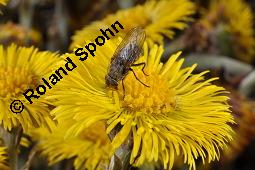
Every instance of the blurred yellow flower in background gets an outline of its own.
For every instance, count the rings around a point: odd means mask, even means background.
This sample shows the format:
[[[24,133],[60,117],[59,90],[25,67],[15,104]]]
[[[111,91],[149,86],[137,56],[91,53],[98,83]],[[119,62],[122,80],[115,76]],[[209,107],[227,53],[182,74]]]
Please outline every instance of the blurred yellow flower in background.
[[[87,169],[91,170],[96,169],[105,169],[109,162],[112,151],[111,148],[111,144],[105,130],[105,124],[102,122],[97,122],[82,131],[79,136],[75,137],[74,136],[66,138],[64,138],[65,134],[68,129],[72,124],[70,120],[64,120],[64,122],[59,123],[57,127],[51,133],[45,129],[40,128],[32,131],[31,134],[34,140],[38,141],[38,149],[42,151],[42,155],[46,156],[50,165],[54,164],[65,159],[74,158],[74,166],[76,170],[83,170]]]
[[[229,94],[230,98],[230,102],[232,107],[232,112],[235,118],[235,120],[237,124],[233,127],[235,131],[235,135],[233,136],[233,140],[229,148],[224,151],[223,156],[223,160],[226,161],[235,160],[240,153],[244,152],[246,148],[252,141],[255,135],[255,112],[254,107],[255,109],[255,103],[250,101],[233,89],[229,88],[231,89],[229,89],[231,93]]]
[[[0,25],[0,43],[4,45],[9,45],[12,43],[14,43],[18,45],[36,45],[38,46],[41,42],[41,40],[42,38],[40,33],[34,30],[29,30],[24,27],[23,27],[20,25],[9,22],[8,23]]]
[[[173,29],[183,29],[187,26],[186,22],[191,20],[190,16],[195,12],[195,7],[193,3],[187,0],[167,0],[157,1],[154,0],[146,2],[144,5],[139,5],[135,7],[128,9],[119,11],[115,14],[109,15],[105,18],[99,21],[96,21],[89,25],[84,27],[82,30],[76,32],[72,38],[72,42],[69,49],[73,49],[77,45],[84,45],[86,40],[91,40],[95,38],[94,36],[102,33],[98,29],[106,29],[113,23],[117,20],[124,26],[124,31],[120,35],[124,36],[130,29],[137,26],[141,26],[146,31],[148,44],[155,42],[162,44],[164,36],[170,39],[172,39],[175,33],[174,33]]]
[[[216,1],[211,1],[210,6],[208,11],[205,11],[204,17],[199,21],[208,30],[215,29],[222,24],[224,28],[231,36],[230,40],[233,45],[234,55],[240,59],[244,61],[249,62],[254,58],[255,50],[254,52],[255,43],[253,27],[253,22],[254,18],[252,12],[252,10],[249,5],[244,2],[246,1],[240,0],[214,0]]]
[[[7,4],[8,0],[0,0],[0,4],[5,5]]]
[[[42,80],[40,79],[45,75],[51,73],[54,65],[60,60],[58,54],[49,52],[39,52],[38,49],[31,47],[27,48],[23,47],[18,47],[14,44],[7,47],[0,46],[0,122],[3,128],[7,130],[11,130],[13,128],[21,125],[25,131],[30,127],[45,127],[50,128],[52,123],[53,123],[50,115],[49,114],[50,109],[48,107],[47,101],[43,99],[43,95],[32,104],[31,104],[25,99],[22,93],[26,91],[29,88],[33,88],[40,84]],[[22,113],[17,114],[13,113],[10,109],[10,105],[13,100],[18,100],[22,101],[24,105],[24,109]]]
[[[147,63],[145,71],[149,76],[146,76],[142,73],[141,68],[134,68],[137,75],[141,81],[150,86],[146,87],[136,80],[136,78],[130,72],[124,80],[125,92],[125,97],[121,82],[117,91],[107,88],[105,82],[105,76],[112,56],[118,44],[110,41],[96,51],[94,58],[88,58],[85,62],[81,62],[72,54],[69,55],[77,65],[77,69],[72,72],[71,75],[52,90],[53,95],[48,98],[55,102],[56,108],[51,112],[57,119],[74,120],[76,121],[67,132],[67,136],[79,135],[84,129],[96,122],[101,120],[107,122],[107,134],[118,125],[122,125],[122,128],[112,141],[113,149],[117,149],[127,138],[131,133],[133,142],[133,146],[130,159],[130,163],[135,166],[141,166],[144,162],[159,161],[167,168],[171,169],[176,156],[182,156],[184,163],[187,163],[191,169],[195,169],[195,159],[201,157],[204,163],[206,157],[209,162],[219,158],[219,150],[225,146],[227,141],[232,139],[232,130],[228,123],[234,123],[233,117],[230,112],[225,89],[211,84],[214,79],[204,80],[203,76],[208,71],[193,75],[192,72],[195,69],[196,65],[187,68],[181,69],[183,59],[177,60],[180,53],[171,56],[169,60],[164,64],[160,62],[163,51],[162,46],[154,45],[152,48],[145,44],[144,49],[144,55],[136,62],[143,62]]]

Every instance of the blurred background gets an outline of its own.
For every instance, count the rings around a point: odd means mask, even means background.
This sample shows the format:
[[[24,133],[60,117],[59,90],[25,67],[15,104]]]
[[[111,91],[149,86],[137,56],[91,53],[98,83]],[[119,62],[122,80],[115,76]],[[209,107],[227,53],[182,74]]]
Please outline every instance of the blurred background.
[[[200,72],[204,70],[210,70],[208,77],[219,77],[218,84],[225,87],[229,91],[230,103],[232,107],[233,114],[236,119],[236,123],[233,127],[236,133],[230,147],[222,152],[220,160],[209,164],[203,165],[201,161],[197,160],[197,169],[202,170],[251,170],[255,169],[255,70],[254,72],[255,60],[254,20],[255,0],[240,1],[243,6],[240,7],[238,3],[233,5],[230,0],[229,7],[226,3],[218,4],[213,0],[192,0],[196,7],[196,11],[192,16],[193,19],[188,21],[188,25],[185,29],[179,30],[175,29],[175,35],[173,39],[164,39],[165,52],[162,61],[166,61],[170,54],[180,50],[183,51],[182,57],[186,57],[184,66],[189,66],[195,63],[199,63],[196,72]],[[10,0],[7,5],[1,7],[2,13],[0,17],[0,43],[7,46],[13,43],[23,46],[35,46],[42,50],[48,50],[63,53],[70,51],[69,47],[77,30],[81,30],[85,26],[97,20],[101,20],[110,14],[133,7],[146,2],[145,0],[41,0]],[[35,156],[30,169],[37,170],[41,169],[54,170],[65,170],[72,169],[72,164],[68,161],[62,161],[48,168],[46,159],[39,156]],[[31,142],[31,146],[22,149],[20,158],[21,164],[25,163],[33,146]],[[177,160],[174,169],[179,170],[187,169],[187,167]],[[141,169],[156,169],[158,168],[145,165]]]

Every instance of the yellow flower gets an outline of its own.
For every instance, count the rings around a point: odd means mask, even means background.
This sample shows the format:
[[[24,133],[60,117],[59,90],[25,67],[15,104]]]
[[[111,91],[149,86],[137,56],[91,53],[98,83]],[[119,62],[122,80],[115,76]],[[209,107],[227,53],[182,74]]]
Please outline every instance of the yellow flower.
[[[102,122],[97,122],[89,127],[83,130],[81,134],[76,137],[72,137],[64,138],[65,134],[68,129],[72,124],[70,120],[65,120],[65,122],[60,123],[53,131],[52,133],[46,130],[41,128],[33,131],[31,134],[36,141],[37,139],[39,149],[42,150],[42,154],[47,157],[50,165],[54,164],[62,160],[67,159],[74,158],[74,166],[76,170],[89,169],[91,170],[96,169],[105,169],[109,162],[110,157],[111,149],[110,141],[105,131],[105,124]]]
[[[4,147],[0,147],[0,169],[3,170],[9,170],[9,169],[6,163],[8,162],[6,162],[7,156],[6,158],[7,153],[6,152],[6,148]]]
[[[0,5],[6,5],[9,0],[0,0]],[[2,11],[0,11],[0,14],[2,14]]]
[[[84,45],[85,40],[90,40],[95,39],[97,35],[101,34],[100,29],[106,29],[113,23],[117,20],[124,26],[124,30],[120,36],[124,36],[130,29],[136,26],[140,26],[144,28],[146,32],[147,36],[147,41],[151,44],[152,42],[163,43],[163,36],[164,36],[172,40],[174,33],[173,29],[184,29],[187,25],[184,23],[191,20],[190,15],[195,12],[193,3],[187,0],[167,0],[157,1],[154,0],[146,2],[144,5],[139,5],[135,7],[128,9],[119,11],[115,14],[110,15],[103,19],[104,20],[94,22],[90,25],[86,26],[81,30],[76,32],[76,33],[72,38],[72,42],[69,49],[73,49],[77,45]]]
[[[144,45],[144,55],[140,57],[138,62],[146,62],[146,66],[145,73],[150,76],[146,76],[142,73],[141,68],[134,68],[139,79],[150,87],[146,87],[135,79],[132,73],[129,73],[124,80],[125,92],[125,97],[121,82],[119,83],[118,90],[113,90],[106,87],[105,78],[111,57],[116,49],[116,45],[111,40],[104,45],[104,48],[98,48],[94,58],[90,57],[86,61],[82,62],[77,57],[72,54],[67,55],[77,64],[77,68],[60,84],[53,89],[50,99],[54,99],[56,107],[51,113],[58,119],[74,120],[78,121],[67,131],[67,136],[79,135],[83,130],[95,122],[102,120],[107,122],[107,134],[120,123],[122,128],[112,141],[113,149],[117,149],[125,140],[130,133],[133,137],[133,146],[130,161],[134,166],[140,166],[146,161],[160,161],[164,164],[164,168],[172,168],[175,157],[182,155],[185,163],[189,164],[190,168],[195,169],[195,159],[201,157],[203,161],[207,158],[209,162],[219,158],[219,150],[224,147],[231,138],[232,128],[227,124],[234,122],[227,103],[228,97],[224,95],[226,92],[224,88],[210,84],[215,79],[204,80],[203,76],[207,71],[193,75],[192,72],[197,65],[181,69],[183,59],[177,60],[180,53],[174,55],[164,64],[159,61],[163,52],[163,47],[154,45],[153,48],[148,48],[147,44]]]
[[[5,5],[7,4],[8,0],[0,0],[0,4]]]
[[[8,45],[12,43],[14,43],[20,45],[24,45],[30,43],[28,44],[39,45],[40,43],[42,38],[39,32],[36,31],[31,29],[32,30],[29,30],[24,27],[23,27],[20,25],[9,22],[8,23],[0,25],[0,43],[4,45]]]
[[[5,49],[0,45],[0,121],[3,128],[7,130],[11,130],[14,127],[21,125],[25,131],[30,127],[36,127],[40,126],[51,127],[52,122],[51,117],[49,114],[50,109],[48,108],[47,101],[43,99],[45,97],[41,96],[38,100],[37,98],[32,105],[25,98],[23,94],[28,88],[34,89],[38,84],[42,84],[42,79],[45,74],[50,74],[52,69],[56,62],[60,60],[56,53],[46,52],[38,52],[38,50],[32,47],[28,48],[22,47],[18,47],[15,45],[11,45]],[[24,106],[24,110],[20,113],[13,113],[10,108],[10,104],[15,100],[20,100]]]
[[[254,52],[255,38],[254,40],[253,22],[254,16],[253,18],[252,9],[242,0],[216,0],[211,2],[210,7],[200,22],[208,29],[214,29],[221,24],[223,24],[226,31],[229,32],[232,37],[234,53],[238,58],[244,61],[250,62],[254,58],[255,50]]]
[[[254,135],[255,137],[255,118],[254,113],[255,103],[250,101],[237,91],[231,88],[227,87],[230,90],[231,94],[230,96],[229,94],[230,100],[231,98],[230,103],[232,106],[233,114],[235,118],[236,122],[238,122],[238,126],[233,126],[234,130],[235,130],[235,134],[233,137],[233,141],[232,141],[230,146],[223,154],[223,158],[224,162],[229,162],[235,160],[248,146],[252,142],[253,138]]]

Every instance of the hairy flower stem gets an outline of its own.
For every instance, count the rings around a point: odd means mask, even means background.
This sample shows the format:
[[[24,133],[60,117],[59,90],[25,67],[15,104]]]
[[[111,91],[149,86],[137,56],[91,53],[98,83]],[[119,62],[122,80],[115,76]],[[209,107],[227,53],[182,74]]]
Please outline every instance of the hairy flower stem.
[[[108,166],[108,170],[126,170],[130,169],[131,165],[129,163],[131,153],[133,144],[132,136],[129,133],[129,135],[125,142],[116,150],[114,154],[111,158],[109,168]],[[109,136],[111,140],[118,134],[121,128],[121,125],[118,125],[110,132]]]
[[[31,165],[34,158],[38,152],[38,147],[36,144],[32,149],[29,154],[28,159],[23,168],[21,169],[24,170],[29,170]]]
[[[22,131],[22,127],[17,127],[13,129],[12,129],[10,133],[11,133],[10,136],[9,140],[10,139],[8,144],[9,144],[8,148],[10,164],[11,170],[18,170],[18,149],[20,142],[23,130]]]

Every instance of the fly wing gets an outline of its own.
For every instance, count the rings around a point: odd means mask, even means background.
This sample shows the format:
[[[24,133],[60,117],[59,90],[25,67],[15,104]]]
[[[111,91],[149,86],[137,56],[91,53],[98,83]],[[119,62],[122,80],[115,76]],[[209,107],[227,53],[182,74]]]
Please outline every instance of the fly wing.
[[[138,58],[142,50],[143,45],[146,37],[145,31],[140,27],[134,27],[128,32],[117,48],[112,58],[111,63],[116,59],[117,60],[123,64],[129,64],[130,62],[130,65]]]

